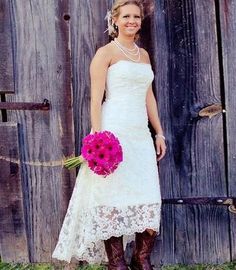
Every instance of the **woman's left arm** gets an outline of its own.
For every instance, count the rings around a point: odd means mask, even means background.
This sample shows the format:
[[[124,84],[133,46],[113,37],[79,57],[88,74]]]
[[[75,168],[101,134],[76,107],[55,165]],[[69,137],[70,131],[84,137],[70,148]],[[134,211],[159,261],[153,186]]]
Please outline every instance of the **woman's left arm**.
[[[157,103],[154,94],[153,95],[152,85],[149,86],[146,97],[146,105],[148,117],[150,122],[151,122],[152,126],[157,134],[162,135],[164,136],[159,117],[158,112]],[[158,161],[162,159],[164,156],[166,152],[166,146],[164,138],[160,136],[157,136],[155,137],[156,149],[158,157],[157,159]]]

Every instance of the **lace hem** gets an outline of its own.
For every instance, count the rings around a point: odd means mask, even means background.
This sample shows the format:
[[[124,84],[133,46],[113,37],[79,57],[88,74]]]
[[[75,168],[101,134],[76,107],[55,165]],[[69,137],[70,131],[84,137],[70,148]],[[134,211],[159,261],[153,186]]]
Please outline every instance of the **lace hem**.
[[[161,203],[156,203],[154,204],[128,206],[125,208],[120,209],[115,207],[99,206],[95,208],[82,211],[72,218],[72,213],[68,210],[64,220],[57,245],[52,255],[53,258],[70,262],[71,258],[74,257],[78,260],[84,260],[90,263],[99,263],[106,262],[107,258],[103,241],[113,236],[119,236],[123,235],[124,247],[130,242],[134,240],[135,232],[141,232],[148,228],[159,232],[161,212]]]

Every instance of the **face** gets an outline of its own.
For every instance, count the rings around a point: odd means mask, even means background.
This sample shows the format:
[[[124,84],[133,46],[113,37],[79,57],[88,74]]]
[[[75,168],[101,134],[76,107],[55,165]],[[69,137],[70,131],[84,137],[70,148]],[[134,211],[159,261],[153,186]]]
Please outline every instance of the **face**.
[[[118,18],[115,18],[114,21],[117,26],[118,26],[119,30],[119,35],[134,36],[141,27],[141,14],[140,9],[137,5],[133,4],[130,4],[120,7],[119,12],[120,10]]]

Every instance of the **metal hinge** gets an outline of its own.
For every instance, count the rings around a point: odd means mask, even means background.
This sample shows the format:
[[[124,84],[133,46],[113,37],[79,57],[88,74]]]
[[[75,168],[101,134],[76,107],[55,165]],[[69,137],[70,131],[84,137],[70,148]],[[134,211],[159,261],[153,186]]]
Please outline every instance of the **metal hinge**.
[[[42,103],[23,102],[0,102],[0,109],[3,110],[42,110],[46,111],[50,109],[50,105],[49,100],[45,99],[44,99]]]

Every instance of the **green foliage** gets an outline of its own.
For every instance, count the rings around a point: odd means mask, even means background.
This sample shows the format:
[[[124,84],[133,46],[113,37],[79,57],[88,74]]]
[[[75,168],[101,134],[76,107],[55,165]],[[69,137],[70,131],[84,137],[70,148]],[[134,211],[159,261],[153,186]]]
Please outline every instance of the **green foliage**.
[[[161,270],[236,270],[236,261],[232,262],[219,265],[196,264],[194,265],[185,265],[181,264],[168,266],[162,266]],[[14,264],[10,264],[2,262],[0,262],[0,270],[60,270],[69,269],[64,266],[58,266],[47,264],[19,264],[21,263]],[[95,265],[86,265],[82,266],[78,266],[77,268],[72,268],[70,269],[79,270],[105,270],[106,268],[105,266]]]
[[[53,266],[49,264],[21,264],[23,263],[12,264],[0,262],[0,270],[54,270]]]
[[[76,269],[83,270],[103,270],[107,269],[103,266],[97,265],[85,265],[87,266],[82,266]]]
[[[222,265],[212,265],[204,264],[186,265],[180,264],[176,265],[166,266],[162,267],[162,270],[236,270],[236,261],[233,261],[233,262],[221,264]]]

